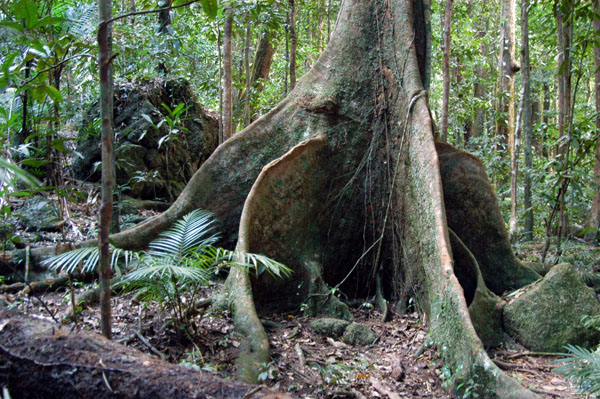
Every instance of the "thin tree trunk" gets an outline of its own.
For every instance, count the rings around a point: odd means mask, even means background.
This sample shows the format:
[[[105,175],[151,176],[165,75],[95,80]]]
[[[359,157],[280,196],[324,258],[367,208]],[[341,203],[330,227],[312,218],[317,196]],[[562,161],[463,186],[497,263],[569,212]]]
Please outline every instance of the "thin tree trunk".
[[[289,24],[290,42],[289,68],[290,82],[290,91],[294,90],[296,83],[296,61],[297,41],[297,37],[295,25],[295,0],[289,0],[290,10],[290,20]]]
[[[558,134],[560,142],[557,149],[557,154],[560,161],[566,166],[568,162],[568,149],[567,140],[565,140],[566,132],[569,123],[571,104],[571,65],[572,63],[570,51],[572,39],[573,23],[573,13],[567,16],[559,6],[556,16],[559,52],[558,63],[558,99],[559,103],[558,122]],[[568,215],[565,211],[565,198],[566,190],[561,190],[558,199],[560,208],[559,211],[559,226],[558,237],[566,236],[568,228]]]
[[[524,231],[524,237],[527,242],[533,240],[533,230],[534,218],[532,206],[532,186],[531,171],[533,167],[532,156],[532,115],[530,69],[529,46],[529,31],[528,26],[529,4],[529,0],[523,0],[521,7],[521,35],[522,39],[521,46],[521,52],[523,96],[523,113],[521,122],[524,141],[525,168],[524,173],[524,196],[523,201],[525,210]]]
[[[514,125],[515,121],[514,106],[514,79],[516,72],[521,68],[515,58],[515,0],[502,0],[501,16],[502,34],[502,42],[500,58],[500,97],[497,122],[497,136],[501,143],[508,144],[508,148],[512,158],[514,151]]]
[[[598,140],[595,153],[594,172],[594,180],[595,186],[594,195],[586,229],[586,233],[585,238],[589,240],[597,239],[600,225],[600,140]],[[595,79],[595,98],[596,118],[595,122],[596,126],[596,135],[600,135],[600,47],[596,41],[594,41],[594,57]],[[600,19],[594,19],[594,30],[596,37],[600,32]],[[594,16],[600,11],[600,0],[593,0]]]
[[[331,34],[331,0],[328,0],[327,3],[327,42],[329,42]]]
[[[477,63],[474,70],[476,76],[473,88],[473,95],[479,102],[483,102],[486,92],[486,87],[484,83],[487,78],[486,73],[486,69],[482,63]],[[471,137],[478,137],[483,136],[485,120],[485,111],[481,106],[477,106],[474,111]],[[482,40],[488,32],[489,22],[487,21],[482,21],[475,36],[480,42],[479,48],[481,54],[487,54],[488,52],[487,44]]]
[[[222,50],[221,46],[222,44],[222,40],[220,24],[218,23],[216,24],[217,32],[218,60],[219,74],[219,108],[218,131],[218,144],[220,144],[224,141],[223,132],[223,102],[224,98],[223,93],[224,93],[223,86],[223,73]]]
[[[111,330],[110,279],[111,275],[109,245],[109,229],[112,212],[113,202],[112,192],[113,186],[113,158],[112,143],[113,137],[112,114],[112,70],[111,66],[112,56],[112,25],[101,22],[98,30],[100,93],[100,107],[102,131],[101,133],[102,151],[102,202],[100,210],[99,247],[100,254],[99,263],[99,276],[101,291],[100,299],[101,331],[106,338],[111,339]],[[99,0],[99,21],[106,21],[112,19],[112,0]]]
[[[275,50],[271,40],[271,34],[268,29],[265,28],[260,39],[254,59],[252,73],[251,83],[257,93],[264,91],[264,83],[268,80]]]
[[[224,68],[223,107],[223,141],[229,139],[233,134],[233,98],[232,75],[232,42],[233,20],[233,11],[230,6],[225,11],[223,60]]]
[[[525,88],[523,85],[520,98],[520,103],[514,136],[514,152],[515,156],[511,157],[511,213],[509,219],[509,236],[511,241],[515,242],[517,238],[518,226],[517,204],[518,200],[517,195],[518,175],[519,169],[518,160],[520,148],[520,141],[522,125],[522,118],[524,107],[524,94]]]
[[[245,54],[245,67],[246,85],[244,119],[244,127],[248,126],[250,122],[250,102],[251,88],[250,63],[250,57],[249,55],[250,51],[251,27],[251,23],[250,14],[248,14],[247,19],[246,33]]]
[[[445,0],[445,9],[443,27],[443,86],[442,109],[440,128],[441,140],[445,143],[448,139],[448,115],[449,101],[450,79],[450,54],[451,32],[451,26],[452,0]]]

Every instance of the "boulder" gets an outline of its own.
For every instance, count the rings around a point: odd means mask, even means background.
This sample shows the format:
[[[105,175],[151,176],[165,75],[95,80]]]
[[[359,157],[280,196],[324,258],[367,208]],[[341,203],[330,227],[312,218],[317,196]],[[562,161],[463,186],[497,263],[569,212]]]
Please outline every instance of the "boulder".
[[[349,345],[358,346],[364,346],[373,344],[376,340],[377,336],[371,329],[361,324],[355,323],[351,323],[346,329],[342,338],[343,342]]]
[[[346,329],[350,324],[348,321],[339,319],[331,318],[319,318],[311,321],[310,326],[316,333],[329,337],[333,338],[337,338],[341,337]]]
[[[12,214],[18,218],[22,227],[32,231],[53,231],[58,229],[62,223],[62,219],[58,207],[50,200],[42,196],[38,196],[26,200],[20,209],[14,211]]]
[[[572,265],[566,263],[554,266],[543,279],[519,290],[504,308],[503,319],[505,330],[520,343],[534,351],[557,352],[563,351],[565,345],[570,344],[590,347],[599,343],[600,335],[597,331],[583,327],[581,320],[584,315],[595,316],[600,314],[600,306],[592,289],[588,288],[582,278]]]
[[[182,79],[166,80],[157,78],[144,83],[118,83],[115,88],[114,107],[116,176],[118,184],[127,187],[125,192],[133,197],[144,199],[155,199],[160,198],[172,201],[176,198],[190,178],[215,149],[218,143],[218,119],[200,105],[188,82]],[[80,139],[72,165],[72,171],[75,178],[95,182],[100,181],[100,170],[94,166],[101,158],[97,124],[99,110],[97,102],[90,108],[80,128]],[[184,111],[174,116],[173,111],[182,103]]]

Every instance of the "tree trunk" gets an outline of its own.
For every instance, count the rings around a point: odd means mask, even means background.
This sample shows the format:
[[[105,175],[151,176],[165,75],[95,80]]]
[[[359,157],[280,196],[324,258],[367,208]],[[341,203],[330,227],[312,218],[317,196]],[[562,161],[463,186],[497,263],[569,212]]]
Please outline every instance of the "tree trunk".
[[[248,126],[250,122],[250,107],[251,85],[252,85],[250,75],[250,53],[251,31],[251,22],[250,13],[248,13],[247,18],[246,26],[246,30],[245,55],[244,53],[245,61],[245,71],[246,87],[244,113],[244,127]]]
[[[600,139],[596,145],[594,168],[594,176],[595,190],[590,212],[587,219],[586,227],[586,231],[585,239],[592,240],[598,239],[600,224]],[[595,40],[594,43],[595,97],[596,117],[595,123],[596,125],[596,135],[600,134],[600,46]],[[594,16],[600,11],[600,0],[593,0]],[[597,36],[600,32],[600,19],[594,19],[594,31]]]
[[[102,202],[99,215],[99,279],[101,288],[100,297],[101,329],[102,333],[106,338],[111,339],[111,328],[110,279],[111,275],[109,245],[109,233],[113,204],[113,176],[114,178],[112,145],[113,139],[112,110],[112,99],[113,95],[112,82],[112,70],[111,66],[112,56],[112,37],[111,30],[113,25],[104,23],[112,18],[112,0],[99,0],[99,17],[100,23],[98,32],[100,92],[100,102],[102,159]]]
[[[532,185],[531,172],[533,167],[532,156],[532,117],[530,71],[529,46],[529,31],[528,26],[529,4],[529,0],[523,0],[521,7],[521,27],[522,33],[521,52],[523,96],[523,112],[521,122],[524,141],[525,168],[524,173],[524,195],[523,202],[525,210],[524,233],[524,237],[527,242],[533,240],[533,220],[532,197],[531,187]]]
[[[564,164],[566,170],[568,153],[566,136],[569,123],[571,104],[571,67],[572,63],[570,50],[572,45],[573,13],[569,2],[560,2],[556,12],[557,28],[558,54],[558,128],[559,144],[557,150],[557,154],[560,162]],[[558,236],[563,237],[567,235],[568,227],[568,215],[565,211],[565,192],[561,190],[558,197],[559,207]]]
[[[480,160],[448,145],[436,144],[424,88],[428,56],[425,13],[422,0],[344,0],[330,42],[312,69],[299,80],[294,92],[268,113],[220,146],[192,178],[178,199],[166,212],[142,224],[111,237],[116,247],[141,248],[180,217],[195,208],[209,209],[220,219],[225,245],[231,247],[237,238],[237,250],[264,253],[296,270],[291,280],[275,280],[265,276],[251,279],[239,270],[229,275],[222,303],[232,307],[237,329],[245,337],[238,366],[242,377],[252,378],[258,364],[268,358],[268,339],[255,314],[254,299],[265,307],[279,302],[291,307],[300,302],[307,304],[309,314],[325,313],[349,318],[347,306],[330,294],[332,285],[350,295],[366,297],[374,290],[376,274],[383,275],[384,293],[403,304],[415,296],[427,315],[431,335],[449,369],[455,372],[453,382],[475,381],[480,398],[533,398],[537,397],[500,371],[489,358],[483,346],[497,342],[501,336],[501,302],[496,294],[524,285],[540,277],[518,263],[512,252],[494,194]]]
[[[229,5],[225,12],[224,33],[223,66],[224,71],[223,104],[223,141],[228,140],[233,134],[233,106],[232,67],[232,45],[233,23],[233,11]]]
[[[297,41],[297,37],[295,23],[295,0],[288,0],[290,9],[289,12],[289,25],[290,45],[289,64],[290,86],[290,91],[293,91],[296,85],[296,61]]]
[[[448,139],[448,114],[449,102],[450,80],[450,54],[451,30],[452,0],[445,0],[445,7],[443,29],[443,60],[442,64],[443,76],[442,112],[441,116],[440,129],[441,140],[445,143]]]
[[[158,24],[159,22],[158,33],[161,35],[166,36],[169,32],[169,28],[172,24],[171,15],[171,9],[170,9],[173,0],[166,0],[166,1],[158,13]],[[158,73],[165,76],[168,74],[168,70],[164,62],[159,62],[157,69]]]
[[[473,88],[473,95],[479,102],[483,102],[486,95],[486,89],[483,82],[487,80],[483,63],[477,63],[475,70],[476,77]],[[471,137],[476,138],[483,135],[485,126],[485,111],[482,106],[477,105],[474,111],[472,128],[471,133]],[[487,29],[484,27],[478,31],[475,37],[481,39],[487,34]],[[487,46],[481,41],[480,48],[481,54],[487,54]]]
[[[127,347],[111,342],[96,334],[85,332],[74,333],[56,324],[16,315],[0,309],[0,384],[15,398],[81,398],[100,399],[104,398],[159,399],[217,398],[240,399],[293,399],[288,395],[277,393],[263,387],[259,388],[221,379],[210,374],[171,364]]]
[[[497,123],[497,131],[498,141],[502,144],[508,144],[508,151],[511,160],[510,164],[512,165],[516,162],[514,130],[515,124],[514,99],[515,95],[514,82],[515,73],[519,70],[519,65],[515,58],[515,0],[502,0],[501,12],[502,42],[500,58],[500,96]],[[516,208],[516,186],[513,185],[513,179],[511,179],[511,208]],[[511,232],[511,236],[514,234],[515,222],[510,224]]]

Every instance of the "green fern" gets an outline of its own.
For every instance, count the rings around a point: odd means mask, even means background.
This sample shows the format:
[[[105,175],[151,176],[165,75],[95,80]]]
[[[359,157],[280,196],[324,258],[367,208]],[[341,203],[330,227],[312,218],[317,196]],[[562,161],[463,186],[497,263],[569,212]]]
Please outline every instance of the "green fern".
[[[172,318],[179,329],[186,325],[190,307],[194,305],[194,299],[199,287],[207,285],[219,270],[228,267],[241,267],[254,271],[258,276],[265,271],[275,277],[282,278],[289,277],[293,271],[284,265],[263,255],[226,250],[213,246],[219,239],[216,229],[216,221],[210,211],[194,210],[179,220],[169,229],[160,234],[158,238],[149,244],[148,251],[144,253],[122,250],[111,245],[111,267],[115,269],[121,260],[127,265],[137,260],[137,268],[126,275],[116,286],[128,291],[137,291],[140,300],[156,300],[171,310]],[[44,262],[49,269],[71,273],[80,267],[82,271],[89,272],[96,270],[99,254],[98,247],[87,247],[73,250],[51,258]],[[187,294],[188,300],[182,300]]]
[[[81,271],[87,273],[96,272],[99,258],[99,248],[95,246],[93,247],[83,247],[60,254],[47,259],[41,263],[49,269],[58,272],[74,273],[78,267],[81,267]],[[119,262],[123,262],[126,267],[135,260],[139,260],[140,256],[139,252],[124,250],[110,245],[111,258],[110,265],[112,269],[118,269]]]
[[[600,348],[593,351],[579,346],[568,345],[564,347],[570,353],[565,353],[566,357],[555,362],[560,363],[565,363],[564,365],[556,369],[557,372],[572,380],[578,387],[581,392],[595,395],[600,392]]]

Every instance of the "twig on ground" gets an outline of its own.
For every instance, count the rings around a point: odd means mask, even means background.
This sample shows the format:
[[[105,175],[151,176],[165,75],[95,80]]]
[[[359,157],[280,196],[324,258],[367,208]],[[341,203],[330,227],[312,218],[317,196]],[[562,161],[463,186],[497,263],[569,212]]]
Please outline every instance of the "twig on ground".
[[[371,376],[370,381],[374,389],[380,393],[380,394],[388,396],[391,399],[400,399],[400,397],[397,393],[393,392],[390,388],[384,385],[383,383]]]
[[[157,355],[161,360],[166,360],[166,356],[152,345],[141,333],[140,331],[135,331],[134,335],[146,346],[150,349],[150,351]]]

